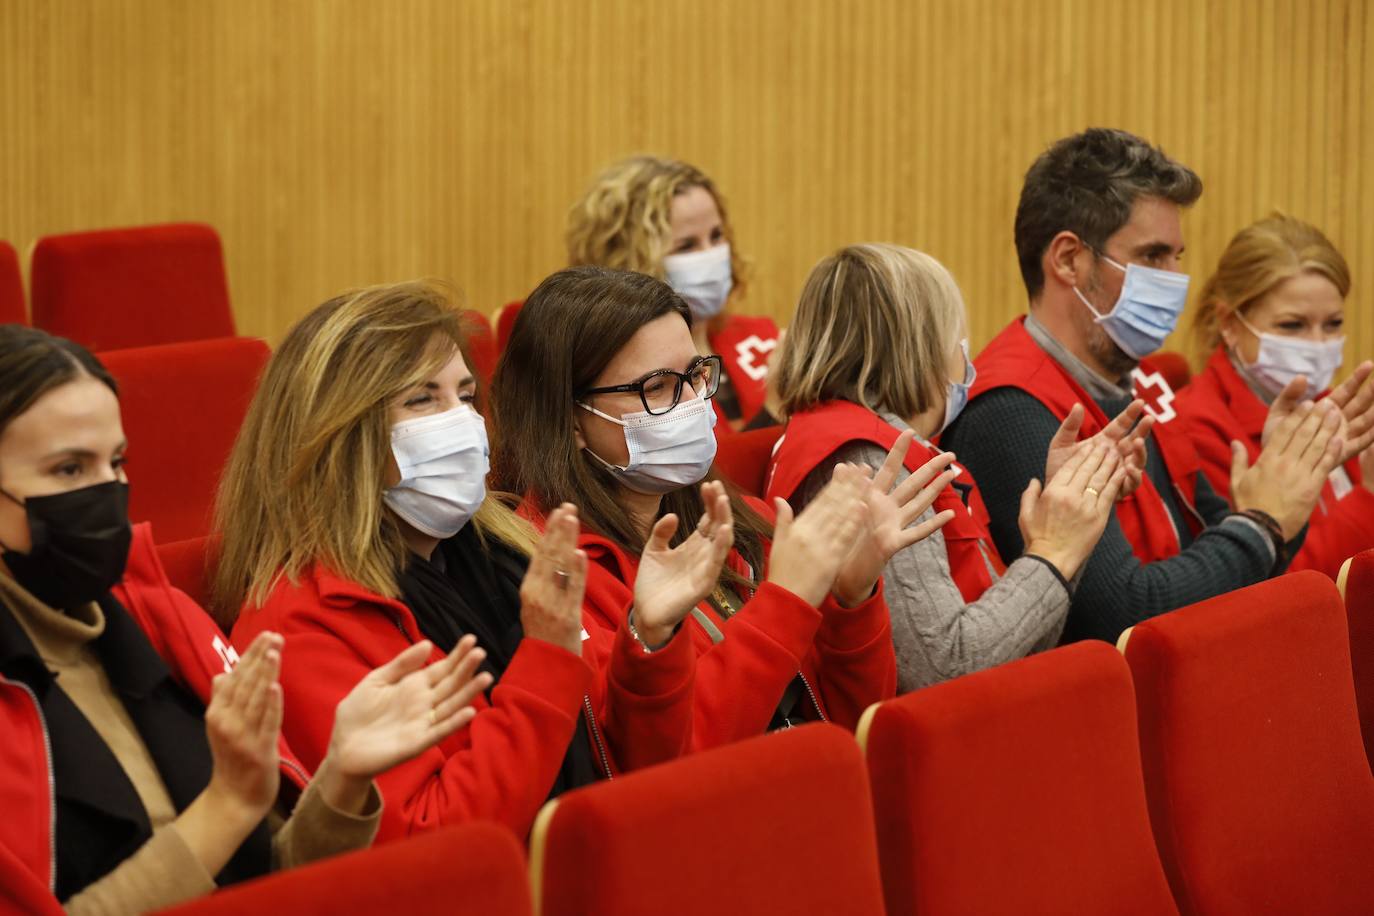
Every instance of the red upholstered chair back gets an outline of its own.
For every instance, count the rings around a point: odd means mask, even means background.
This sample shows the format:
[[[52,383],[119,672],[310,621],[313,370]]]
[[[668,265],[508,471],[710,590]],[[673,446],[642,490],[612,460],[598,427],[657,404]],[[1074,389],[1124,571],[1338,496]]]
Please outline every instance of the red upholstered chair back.
[[[32,255],[32,323],[54,334],[73,339],[95,350],[111,350],[235,335],[220,238],[212,227],[199,224],[172,224],[51,236],[39,240]]]
[[[1143,762],[1154,833],[1177,901],[1183,914],[1371,913],[1374,906],[1374,782],[1360,740],[1343,609],[1334,582],[1315,571],[1304,571],[1220,596],[1140,624],[1123,636],[1124,652],[1136,684]]]
[[[1147,374],[1154,371],[1160,372],[1175,392],[1182,390],[1191,380],[1191,368],[1184,354],[1172,351],[1160,351],[1142,360],[1139,368]]]
[[[512,834],[497,825],[479,822],[418,835],[409,839],[325,860],[231,888],[163,912],[180,916],[212,916],[250,913],[263,914],[342,914],[387,913],[409,916],[480,914],[484,916],[526,916],[532,911],[522,849]]]
[[[546,807],[537,820],[531,840],[531,875],[536,884],[536,905],[544,916],[593,913],[608,916],[722,913],[761,914],[882,914],[883,908],[867,783],[862,756],[848,731],[826,724],[813,724],[707,751],[567,794]]]
[[[734,483],[747,494],[762,498],[765,491],[767,472],[774,447],[786,428],[781,425],[735,433],[724,431],[724,423],[717,426],[717,452],[714,470]]]
[[[496,337],[486,316],[476,310],[464,310],[462,314],[467,335],[466,345],[472,364],[471,368],[479,380],[479,388],[484,389],[489,386],[499,353],[497,348]]]
[[[496,318],[496,330],[498,349],[498,354],[504,352],[511,336],[518,315],[523,305],[523,300],[518,300],[506,304],[499,309]]]
[[[210,609],[210,585],[219,543],[217,536],[201,536],[185,540],[158,544],[157,549],[160,561],[172,585],[184,592],[205,609]]]
[[[0,240],[0,324],[27,324],[28,320],[24,298],[22,274],[17,253],[11,244]]]
[[[1338,587],[1345,601],[1352,670],[1357,706],[1367,759],[1374,765],[1374,550],[1366,550],[1346,561],[1338,576]]]
[[[887,911],[892,914],[1046,913],[1177,914],[1150,830],[1142,779],[1132,686],[1127,665],[1108,644],[1086,641],[930,687],[872,707],[859,724],[871,778]]]
[[[200,536],[208,532],[217,484],[270,351],[263,341],[251,338],[225,338],[111,352],[98,355],[118,382],[124,430],[129,444],[130,514],[132,521],[151,521],[157,541],[170,543]]]

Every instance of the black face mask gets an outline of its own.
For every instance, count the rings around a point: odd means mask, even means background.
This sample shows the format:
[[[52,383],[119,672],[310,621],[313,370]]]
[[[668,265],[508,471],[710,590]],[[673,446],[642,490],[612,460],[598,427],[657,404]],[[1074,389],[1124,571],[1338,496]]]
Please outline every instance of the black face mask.
[[[18,584],[49,607],[63,610],[78,607],[104,596],[123,577],[131,541],[131,528],[128,518],[128,485],[117,480],[76,490],[20,500],[0,489],[0,494],[25,507],[32,545],[27,555],[4,548],[0,557]]]

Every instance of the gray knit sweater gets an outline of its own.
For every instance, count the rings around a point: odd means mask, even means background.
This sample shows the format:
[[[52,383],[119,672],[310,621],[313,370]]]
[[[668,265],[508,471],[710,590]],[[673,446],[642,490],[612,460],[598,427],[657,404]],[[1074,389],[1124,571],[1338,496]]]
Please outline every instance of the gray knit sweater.
[[[1070,602],[1069,586],[1050,564],[1036,557],[1024,557],[1015,561],[977,601],[966,603],[952,577],[944,539],[938,532],[895,555],[884,568],[884,591],[890,611],[898,674],[898,692],[903,693],[996,665],[1055,645],[1061,636]],[[836,451],[804,480],[791,503],[797,511],[818,494],[838,462],[862,463],[877,470],[887,456],[885,451],[867,442],[850,442]],[[908,428],[903,421],[885,412],[883,419],[900,429]],[[903,468],[898,481],[910,476]],[[932,508],[919,521],[933,517]]]

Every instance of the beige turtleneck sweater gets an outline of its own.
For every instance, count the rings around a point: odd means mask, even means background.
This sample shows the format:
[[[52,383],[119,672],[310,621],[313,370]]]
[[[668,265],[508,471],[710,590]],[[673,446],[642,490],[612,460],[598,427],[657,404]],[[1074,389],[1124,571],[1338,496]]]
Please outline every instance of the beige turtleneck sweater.
[[[111,872],[64,902],[65,911],[72,914],[120,914],[155,910],[213,892],[215,881],[177,832],[175,807],[152,757],[109,680],[91,643],[104,632],[105,619],[96,603],[65,613],[46,607],[6,575],[0,573],[0,606],[8,610],[28,635],[46,666],[58,677],[56,683],[91,724],[125,772],[143,805],[154,833],[145,845]],[[381,798],[374,784],[363,816],[356,816],[333,809],[311,783],[301,796],[289,819],[268,815],[273,834],[273,869],[287,868],[370,845],[380,823]]]

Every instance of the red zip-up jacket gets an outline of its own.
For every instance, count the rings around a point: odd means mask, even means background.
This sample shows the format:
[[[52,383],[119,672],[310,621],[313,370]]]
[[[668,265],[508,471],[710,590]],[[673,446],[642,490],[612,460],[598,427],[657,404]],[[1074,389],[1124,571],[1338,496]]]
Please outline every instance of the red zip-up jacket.
[[[56,870],[52,845],[54,806],[47,731],[38,703],[28,686],[0,678],[0,812],[0,912],[62,911],[52,893]],[[229,641],[203,608],[170,584],[155,549],[149,524],[135,525],[124,578],[112,593],[138,624],[179,683],[208,705],[212,678],[231,669]],[[283,788],[289,800],[303,789],[310,776],[283,740],[279,740]]]
[[[393,840],[420,831],[477,819],[498,820],[523,837],[551,789],[581,715],[588,715],[588,730],[598,767],[604,776],[677,757],[687,747],[695,659],[684,639],[648,656],[623,626],[629,610],[624,604],[618,619],[584,614],[582,657],[537,638],[523,639],[488,701],[479,696],[475,721],[436,746],[376,778],[385,805],[377,841]],[[336,705],[367,673],[423,638],[412,612],[404,603],[376,594],[317,565],[295,585],[283,578],[260,608],[245,610],[232,630],[235,644],[246,647],[257,633],[269,629],[284,635],[281,681],[286,699],[283,733],[306,761],[317,765],[327,752]],[[436,648],[429,661],[444,657]]]
[[[873,595],[855,608],[844,608],[828,595],[819,610],[780,586],[765,581],[728,621],[704,601],[683,624],[698,661],[692,709],[691,749],[701,750],[764,733],[789,683],[800,672],[808,695],[801,698],[801,709],[810,718],[823,718],[853,729],[869,705],[895,696],[896,668],[889,614],[880,582]],[[605,537],[583,530],[578,545],[589,554],[586,612],[604,627],[624,618],[631,603],[638,560]],[[753,578],[742,557],[733,550],[727,560],[738,573]],[[759,500],[746,498],[752,508],[771,522],[773,510]],[[543,519],[528,501],[520,511],[542,529]],[[725,637],[717,643],[701,619]]]
[[[1230,499],[1231,440],[1243,442],[1252,465],[1259,454],[1264,424],[1268,415],[1268,406],[1255,394],[1231,362],[1223,345],[1212,354],[1204,371],[1179,393],[1177,411],[1201,458],[1204,473],[1218,494]],[[1365,488],[1357,457],[1343,465],[1351,485],[1348,491],[1337,493],[1331,481],[1327,481],[1310,519],[1305,541],[1288,568],[1289,572],[1313,568],[1335,579],[1346,558],[1374,546],[1374,493]]]

